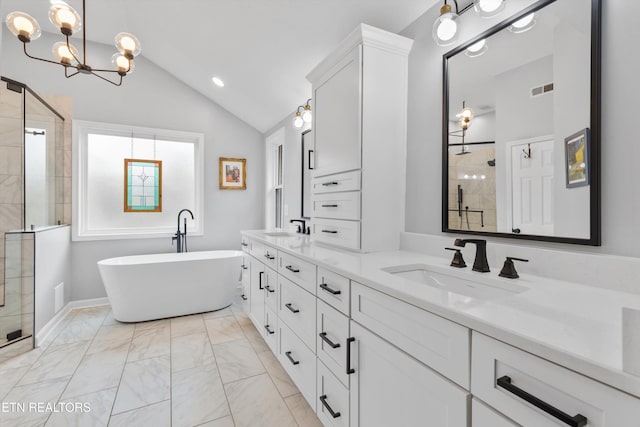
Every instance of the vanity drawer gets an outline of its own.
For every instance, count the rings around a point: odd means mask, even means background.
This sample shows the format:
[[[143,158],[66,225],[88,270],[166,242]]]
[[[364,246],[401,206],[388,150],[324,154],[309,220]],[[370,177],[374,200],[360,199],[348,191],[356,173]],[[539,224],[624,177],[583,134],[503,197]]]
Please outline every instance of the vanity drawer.
[[[467,328],[353,281],[352,282],[351,315],[353,319],[423,363],[468,390],[470,378],[470,330]]]
[[[248,243],[248,249],[249,253],[257,259],[261,261],[263,260],[264,250],[264,244],[260,242],[253,240],[249,240]]]
[[[267,245],[263,245],[263,254],[261,259],[264,263],[266,265],[270,267],[275,270],[277,270],[277,265],[278,253],[277,249],[274,248]]]
[[[509,420],[502,415],[496,412],[492,409],[482,403],[478,399],[474,398],[472,400],[472,427],[520,427]]]
[[[270,307],[276,313],[278,309],[278,288],[279,290],[278,281],[278,275],[275,271],[270,268],[266,267],[264,270],[264,299],[267,307]]]
[[[347,248],[356,250],[360,249],[360,222],[355,221],[312,218],[311,230],[312,238],[316,241],[341,246]]]
[[[336,309],[348,316],[350,312],[350,307],[349,303],[350,297],[350,280],[347,278],[320,267],[318,266],[316,295]]]
[[[472,369],[471,390],[474,395],[517,423],[527,426],[544,426],[555,427],[569,424],[562,421],[530,403],[530,399],[522,398],[522,391],[538,399],[540,406],[545,406],[547,411],[558,410],[570,417],[586,417],[588,427],[640,426],[640,400],[543,359],[481,334],[474,332],[472,336]]]
[[[317,365],[317,393],[316,412],[318,417],[324,426],[337,427],[348,427],[350,417],[349,408],[349,390],[332,374],[331,370],[324,365],[322,361],[318,360]]]
[[[348,172],[317,177],[312,178],[311,182],[312,188],[312,194],[330,193],[334,192],[351,191],[359,191],[361,188],[361,180],[360,182],[361,173],[358,169],[357,171]]]
[[[346,373],[346,341],[349,336],[349,318],[322,301],[318,299],[317,304],[317,319],[316,352],[318,357],[347,388],[349,387],[349,377]]]
[[[316,277],[316,265],[286,253],[280,252],[279,255],[279,264],[278,269],[279,273],[302,287],[311,293],[315,295]]]
[[[310,349],[315,349],[316,317],[316,297],[292,282],[280,276],[279,285],[279,296],[278,313],[280,320],[288,325],[305,343]]]
[[[278,332],[278,318],[275,310],[273,310],[269,307],[265,307],[265,323],[264,327],[263,334],[265,341],[270,348],[274,354],[277,354]]]
[[[319,217],[337,219],[360,220],[361,193],[358,191],[350,191],[352,192],[331,193],[314,195],[312,201],[312,213],[314,217]]]
[[[280,343],[279,344],[278,359],[284,368],[307,401],[312,408],[316,409],[316,357],[313,351],[308,348],[293,332],[284,322],[279,322],[278,326]]]
[[[250,283],[250,268],[249,255],[245,254],[244,253],[242,257],[241,272],[241,278],[242,284],[248,288]]]

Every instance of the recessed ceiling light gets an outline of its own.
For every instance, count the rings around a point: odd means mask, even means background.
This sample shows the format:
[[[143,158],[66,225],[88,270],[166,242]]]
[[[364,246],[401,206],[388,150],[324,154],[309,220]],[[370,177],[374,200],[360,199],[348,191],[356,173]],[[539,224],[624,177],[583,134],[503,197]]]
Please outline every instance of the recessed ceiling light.
[[[219,78],[217,77],[213,77],[212,79],[213,83],[220,87],[224,87],[225,85],[223,81]]]

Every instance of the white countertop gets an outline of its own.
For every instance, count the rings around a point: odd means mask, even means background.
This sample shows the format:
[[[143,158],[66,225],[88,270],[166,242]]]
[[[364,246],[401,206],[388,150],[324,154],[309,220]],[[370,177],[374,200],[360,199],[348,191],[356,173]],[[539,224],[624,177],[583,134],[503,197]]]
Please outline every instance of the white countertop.
[[[640,295],[597,288],[569,282],[523,274],[517,279],[500,278],[497,271],[486,273],[472,272],[471,267],[460,269],[449,266],[450,259],[435,257],[416,252],[395,251],[361,254],[312,243],[305,235],[283,236],[267,236],[260,230],[242,231],[245,236],[260,241],[329,269],[370,287],[477,331],[512,345],[640,398],[640,377],[624,372],[622,368],[622,306],[640,310]],[[398,277],[382,270],[382,268],[409,264],[426,264],[433,271],[502,288],[525,287],[526,291],[497,299],[487,300],[458,294]]]

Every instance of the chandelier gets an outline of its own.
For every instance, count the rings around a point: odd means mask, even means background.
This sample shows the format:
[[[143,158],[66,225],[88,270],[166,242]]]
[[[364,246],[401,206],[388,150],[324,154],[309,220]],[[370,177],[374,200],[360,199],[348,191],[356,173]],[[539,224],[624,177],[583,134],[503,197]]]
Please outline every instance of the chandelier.
[[[115,45],[118,50],[111,59],[115,69],[99,69],[91,67],[86,60],[86,15],[85,0],[82,0],[82,17],[69,5],[61,1],[56,1],[49,10],[49,19],[60,31],[65,37],[65,41],[61,41],[54,44],[52,50],[54,56],[57,61],[36,57],[28,53],[27,48],[28,43],[39,38],[41,34],[41,29],[36,19],[26,13],[17,11],[7,14],[6,23],[9,30],[22,42],[25,55],[30,58],[62,66],[64,68],[65,78],[69,78],[79,74],[90,74],[117,86],[122,84],[123,77],[132,72],[134,66],[133,59],[141,52],[141,47],[137,38],[132,34],[123,32],[116,35],[115,40]],[[81,30],[83,31],[82,61],[77,49],[69,40],[70,36]],[[106,76],[120,76],[112,79]]]

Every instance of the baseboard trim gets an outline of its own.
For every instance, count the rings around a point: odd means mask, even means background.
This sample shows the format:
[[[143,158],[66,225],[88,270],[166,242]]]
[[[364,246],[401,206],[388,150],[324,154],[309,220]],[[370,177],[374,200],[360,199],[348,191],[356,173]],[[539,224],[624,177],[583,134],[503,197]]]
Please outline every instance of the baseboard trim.
[[[106,296],[102,298],[98,298],[81,300],[71,301],[69,302],[59,311],[54,316],[41,330],[36,333],[35,338],[35,347],[39,347],[42,342],[48,337],[51,332],[57,328],[57,327],[72,310],[100,306],[109,305],[109,300]]]

